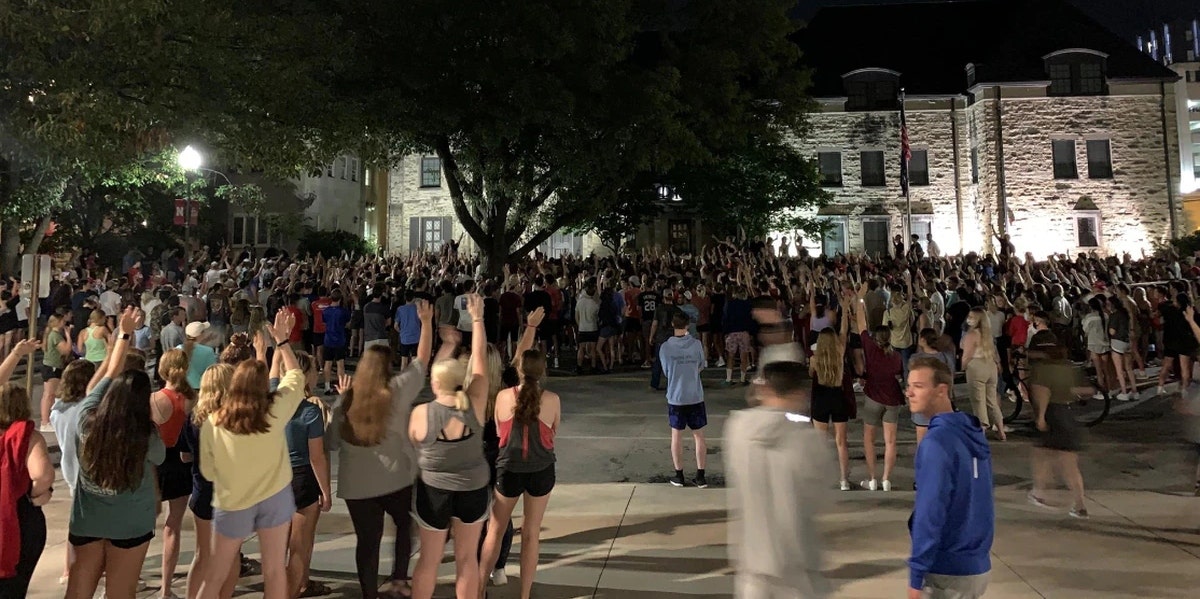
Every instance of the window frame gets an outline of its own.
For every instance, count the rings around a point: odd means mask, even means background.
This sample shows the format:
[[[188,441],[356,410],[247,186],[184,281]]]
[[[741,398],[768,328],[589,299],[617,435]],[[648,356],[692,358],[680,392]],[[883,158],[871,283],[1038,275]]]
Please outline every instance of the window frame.
[[[909,162],[908,174],[910,186],[930,186],[930,181],[928,148],[911,148],[912,158]],[[913,169],[914,159],[919,155],[923,158],[924,168],[919,171]],[[918,172],[923,176],[920,177],[914,176]]]
[[[1074,234],[1077,248],[1084,249],[1099,249],[1103,247],[1102,218],[1100,211],[1096,210],[1078,210],[1073,213]],[[1080,227],[1081,221],[1089,220],[1094,223],[1095,245],[1084,245],[1080,233]]]
[[[1050,83],[1047,87],[1047,95],[1053,97],[1106,95],[1108,91],[1107,80],[1107,54],[1084,48],[1073,48],[1059,51],[1043,56],[1046,76]]]
[[[970,151],[971,173],[971,180],[972,184],[978,184],[980,176],[979,159],[979,150],[978,146],[973,146]]]
[[[1085,149],[1088,165],[1088,179],[1106,179],[1110,180],[1114,178],[1114,173],[1112,161],[1111,138],[1094,138],[1085,140]],[[1103,167],[1098,172],[1094,166],[1092,147],[1094,143],[1104,143],[1104,156]]]
[[[840,250],[835,250],[834,254],[826,255],[831,258],[839,252],[843,255],[848,254],[849,234],[849,217],[844,215],[818,215],[814,219],[824,222],[830,222],[837,226],[841,226],[842,230],[842,237]],[[825,255],[826,245],[829,241],[827,234],[823,234],[817,241],[815,250],[817,255]]]
[[[420,183],[419,187],[422,189],[441,188],[442,184],[442,170],[440,157],[426,155],[420,157],[419,173]],[[427,179],[427,176],[431,176],[436,172],[436,182],[428,183],[433,179]],[[427,168],[427,163],[436,164],[436,171]]]
[[[840,187],[844,186],[844,163],[843,152],[840,150],[819,150],[817,153],[817,160],[821,187]],[[826,178],[826,172],[824,167],[823,156],[836,156],[837,162],[837,167],[836,180]]]
[[[1079,179],[1079,175],[1077,150],[1077,139],[1057,138],[1051,140],[1052,150],[1052,172],[1054,180],[1066,180]],[[1071,172],[1067,173],[1064,166],[1068,163],[1063,162],[1064,168],[1060,171],[1058,145],[1067,143],[1071,144],[1070,162]]]
[[[882,256],[891,256],[892,248],[891,216],[887,215],[861,215],[859,218],[859,223],[862,234],[862,250],[864,255],[871,256],[871,250],[868,246],[867,229],[868,224],[883,224],[884,228]]]
[[[886,163],[886,153],[881,149],[864,149],[860,151],[860,186],[879,188],[887,186]],[[879,167],[879,178],[877,183],[867,181],[866,157],[869,155],[878,159]]]

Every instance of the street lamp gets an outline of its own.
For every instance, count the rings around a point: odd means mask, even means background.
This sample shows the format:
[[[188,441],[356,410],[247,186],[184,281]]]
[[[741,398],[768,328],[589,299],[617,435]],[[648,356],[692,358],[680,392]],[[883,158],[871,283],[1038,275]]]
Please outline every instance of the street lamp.
[[[205,173],[210,173],[218,175],[225,180],[226,184],[232,187],[232,183],[224,173],[213,169],[203,167],[203,157],[193,146],[187,145],[179,154],[177,158],[179,167],[186,172]],[[190,225],[192,213],[191,206],[191,196],[184,197],[185,207],[184,223],[185,229],[185,260],[187,260],[190,247]]]
[[[202,155],[193,147],[189,144],[178,154],[178,163],[181,169],[188,171],[198,171],[202,165]]]

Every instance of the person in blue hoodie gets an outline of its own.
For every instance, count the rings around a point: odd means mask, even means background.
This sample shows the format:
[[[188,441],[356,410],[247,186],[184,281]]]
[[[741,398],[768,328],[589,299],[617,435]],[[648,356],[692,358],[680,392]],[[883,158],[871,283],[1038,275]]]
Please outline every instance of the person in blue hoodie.
[[[990,550],[993,542],[995,518],[990,450],[978,419],[972,415],[954,411],[949,394],[953,376],[946,364],[934,357],[918,357],[910,362],[907,392],[911,412],[930,418],[929,429],[917,450],[915,465],[917,489],[914,510],[909,522],[912,545],[908,599],[981,598],[987,588],[990,569]]]
[[[705,476],[706,456],[706,443],[703,429],[708,423],[700,374],[706,364],[701,341],[689,334],[690,318],[685,314],[676,310],[671,321],[674,334],[659,345],[659,362],[667,378],[668,417],[671,430],[671,452],[675,473],[669,482],[676,487],[684,487],[682,437],[684,429],[691,429],[694,442],[697,465],[697,475],[693,482],[699,489],[708,487]]]

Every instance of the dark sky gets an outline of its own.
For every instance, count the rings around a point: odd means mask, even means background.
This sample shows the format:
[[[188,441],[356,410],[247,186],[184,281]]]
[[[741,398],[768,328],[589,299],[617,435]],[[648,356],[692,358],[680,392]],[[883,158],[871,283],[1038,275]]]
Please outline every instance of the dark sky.
[[[1178,19],[1182,17],[1193,18],[1200,17],[1200,0],[1068,0],[1132,43],[1138,34],[1147,32],[1151,27],[1160,26],[1164,22]],[[800,18],[809,18],[822,6],[876,4],[893,4],[910,2],[918,0],[800,0]]]

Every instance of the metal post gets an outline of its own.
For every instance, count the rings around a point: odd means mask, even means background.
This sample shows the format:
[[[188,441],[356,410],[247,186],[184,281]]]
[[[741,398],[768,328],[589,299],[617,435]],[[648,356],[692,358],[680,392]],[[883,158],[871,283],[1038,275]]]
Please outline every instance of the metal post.
[[[28,339],[37,339],[38,302],[40,279],[40,263],[39,256],[34,254],[33,259],[32,278],[29,296],[30,303]],[[26,378],[25,387],[29,395],[33,396],[33,375],[35,368],[34,353],[30,352],[27,357]],[[49,351],[49,348],[43,348],[43,352]]]
[[[191,209],[191,201],[190,196],[185,196],[185,246],[183,252],[184,253],[185,269],[188,267],[188,262],[190,262],[190,231]]]

